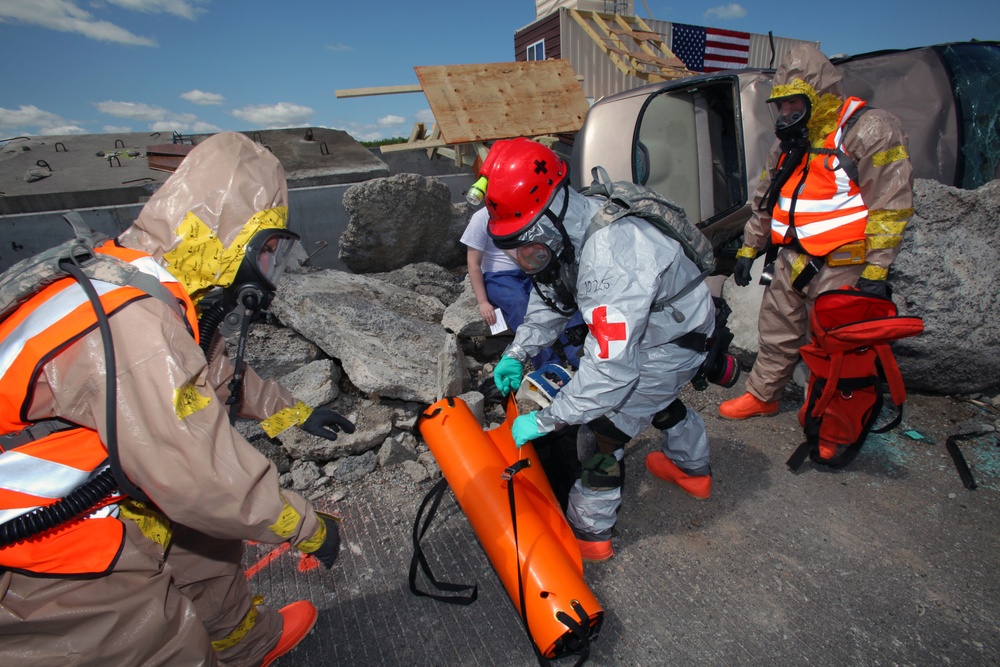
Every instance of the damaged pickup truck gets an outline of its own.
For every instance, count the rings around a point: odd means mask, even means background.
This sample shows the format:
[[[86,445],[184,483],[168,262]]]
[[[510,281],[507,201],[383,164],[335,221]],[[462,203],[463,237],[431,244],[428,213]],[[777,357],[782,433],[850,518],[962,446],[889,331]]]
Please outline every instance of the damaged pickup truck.
[[[770,96],[773,70],[744,69],[701,75],[645,86],[599,100],[591,107],[573,145],[570,171],[574,187],[588,186],[592,167],[602,165],[613,179],[645,184],[677,202],[701,227],[716,249],[720,272],[729,273],[751,210],[751,199],[761,177],[768,152],[776,140],[766,99]],[[1000,176],[1000,42],[963,42],[831,59],[842,74],[844,93],[864,98],[871,106],[885,108],[899,117],[908,135],[910,155],[916,178],[931,179],[956,187],[974,189]]]

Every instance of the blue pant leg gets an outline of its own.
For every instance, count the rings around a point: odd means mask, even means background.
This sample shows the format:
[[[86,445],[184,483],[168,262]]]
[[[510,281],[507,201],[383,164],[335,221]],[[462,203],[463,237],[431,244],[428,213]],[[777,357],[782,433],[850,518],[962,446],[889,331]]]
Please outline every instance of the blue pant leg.
[[[489,300],[500,309],[510,329],[514,332],[523,323],[532,284],[525,274],[520,271],[507,271],[489,272],[484,274],[484,282]]]

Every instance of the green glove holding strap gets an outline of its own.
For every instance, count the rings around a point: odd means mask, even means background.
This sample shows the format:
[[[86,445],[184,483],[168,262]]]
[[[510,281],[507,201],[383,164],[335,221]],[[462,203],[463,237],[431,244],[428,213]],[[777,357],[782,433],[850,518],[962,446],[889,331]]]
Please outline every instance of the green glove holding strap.
[[[538,430],[536,416],[534,411],[518,417],[513,421],[511,431],[518,449],[527,443],[545,435]]]
[[[503,356],[497,364],[494,370],[494,381],[497,387],[504,396],[508,395],[512,390],[517,390],[521,384],[523,372],[523,364],[518,360],[508,356]]]

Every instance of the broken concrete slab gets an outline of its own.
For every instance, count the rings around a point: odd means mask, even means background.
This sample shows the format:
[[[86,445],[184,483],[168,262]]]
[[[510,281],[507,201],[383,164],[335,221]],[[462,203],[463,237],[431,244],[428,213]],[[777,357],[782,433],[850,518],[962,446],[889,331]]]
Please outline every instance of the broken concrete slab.
[[[445,331],[439,323],[444,310],[443,304],[435,298],[420,295],[375,278],[328,270],[304,274],[291,274],[284,277],[272,310],[284,325],[292,328],[320,347],[327,355],[340,360],[351,382],[361,391],[383,397],[431,403],[441,396],[461,393],[465,375],[464,355],[458,347],[454,335]]]

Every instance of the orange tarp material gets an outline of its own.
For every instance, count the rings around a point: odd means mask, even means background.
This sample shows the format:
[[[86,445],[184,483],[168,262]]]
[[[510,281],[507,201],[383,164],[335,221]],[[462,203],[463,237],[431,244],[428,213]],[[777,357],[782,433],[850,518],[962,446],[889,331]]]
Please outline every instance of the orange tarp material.
[[[520,610],[518,567],[520,563],[529,633],[541,653],[548,658],[558,657],[571,631],[557,616],[560,611],[575,619],[579,618],[572,605],[577,602],[586,613],[591,628],[599,627],[604,611],[584,581],[582,559],[575,537],[562,512],[531,442],[518,449],[511,434],[511,425],[517,414],[516,403],[510,399],[505,424],[485,432],[466,404],[459,398],[446,398],[430,406],[421,417],[419,429],[499,576],[516,608]],[[513,484],[517,517],[517,550],[508,496],[508,484]],[[504,470],[521,459],[529,459],[531,464],[505,481]]]
[[[567,60],[555,60],[439,66],[419,66],[414,68],[444,141],[448,144],[456,144],[506,138],[575,132],[581,128],[589,106],[575,73]]]

